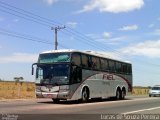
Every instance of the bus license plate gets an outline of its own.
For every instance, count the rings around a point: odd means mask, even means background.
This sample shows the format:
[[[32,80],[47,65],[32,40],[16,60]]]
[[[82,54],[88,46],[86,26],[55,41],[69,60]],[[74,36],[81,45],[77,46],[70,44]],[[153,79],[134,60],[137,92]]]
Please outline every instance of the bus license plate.
[[[55,96],[51,94],[47,94],[48,99],[49,98],[53,98]]]

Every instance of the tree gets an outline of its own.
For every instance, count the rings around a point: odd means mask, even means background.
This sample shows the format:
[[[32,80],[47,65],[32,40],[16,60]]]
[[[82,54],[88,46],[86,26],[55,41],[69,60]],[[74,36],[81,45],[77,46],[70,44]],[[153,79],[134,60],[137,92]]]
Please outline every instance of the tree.
[[[17,82],[21,82],[19,81],[25,79],[22,77],[14,77],[14,80]]]
[[[22,83],[23,82],[19,81],[25,79],[22,77],[14,77],[14,79],[17,85],[17,83],[20,83],[20,85],[18,85],[18,96],[20,99],[21,93],[20,94]]]

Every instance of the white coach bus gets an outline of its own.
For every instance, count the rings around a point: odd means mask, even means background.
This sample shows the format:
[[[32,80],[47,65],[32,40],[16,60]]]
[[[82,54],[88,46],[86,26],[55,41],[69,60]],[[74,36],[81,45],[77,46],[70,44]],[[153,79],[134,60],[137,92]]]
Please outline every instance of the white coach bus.
[[[39,55],[38,62],[32,65],[32,76],[34,73],[34,65],[36,65],[36,96],[38,97],[51,98],[54,102],[58,102],[61,100],[82,100],[82,102],[86,102],[92,98],[104,98],[113,97],[117,99],[124,99],[127,93],[132,92],[132,66],[130,63],[117,60],[109,58],[104,55],[89,51],[84,52],[80,51],[72,50],[56,50],[52,51],[44,52]]]

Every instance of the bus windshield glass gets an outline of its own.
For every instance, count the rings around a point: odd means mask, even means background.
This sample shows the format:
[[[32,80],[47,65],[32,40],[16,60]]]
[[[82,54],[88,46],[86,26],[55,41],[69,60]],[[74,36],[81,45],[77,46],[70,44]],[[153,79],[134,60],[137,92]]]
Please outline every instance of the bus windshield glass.
[[[38,63],[48,63],[63,62],[70,62],[70,53],[48,53],[44,54],[40,54],[39,57]]]
[[[64,85],[69,84],[69,68],[70,68],[68,64],[37,64],[36,75],[36,82],[37,84],[48,85],[48,84],[51,85]]]

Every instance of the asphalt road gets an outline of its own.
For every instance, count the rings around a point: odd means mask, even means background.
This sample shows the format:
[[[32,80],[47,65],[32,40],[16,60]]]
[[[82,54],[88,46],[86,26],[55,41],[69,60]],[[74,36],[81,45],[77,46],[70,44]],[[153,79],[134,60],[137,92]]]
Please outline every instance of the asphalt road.
[[[136,97],[138,96],[131,96],[126,98],[126,100],[114,101],[109,99],[101,100],[94,100],[90,101],[87,103],[79,103],[76,101],[63,101],[58,104],[54,104],[51,99],[43,99],[21,100],[14,100],[0,101],[0,113],[1,115],[0,120],[3,118],[3,120],[6,118],[10,117],[21,119],[36,119],[41,120],[47,119],[54,118],[54,120],[59,119],[72,120],[70,119],[77,120],[83,120],[88,119],[86,120],[94,119],[92,120],[111,119],[123,119],[121,120],[128,119],[140,119],[144,118],[148,119],[152,118],[153,119],[160,119],[160,97],[152,97],[150,98],[146,96]]]

